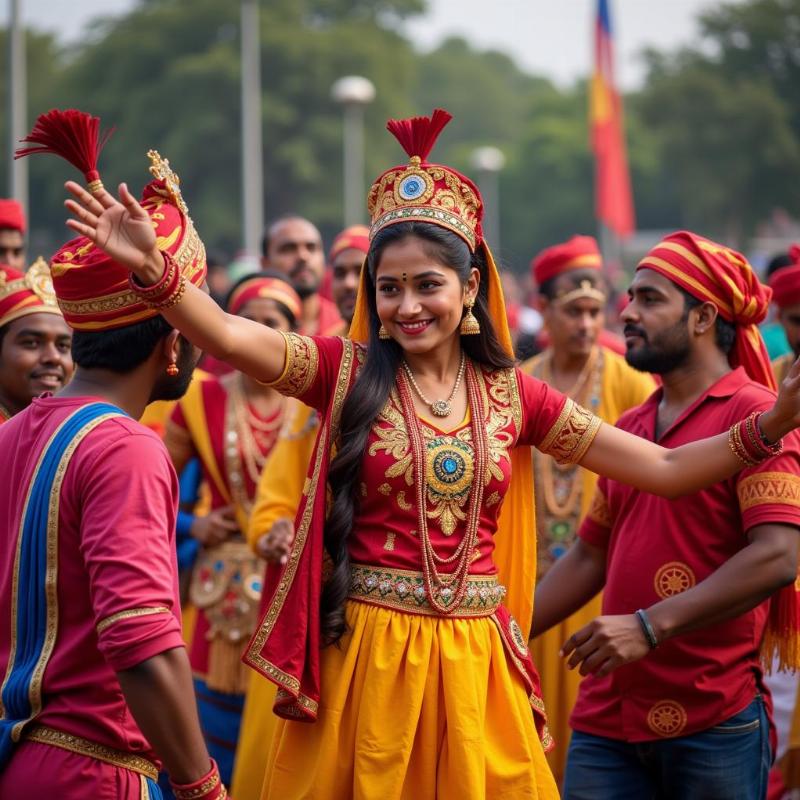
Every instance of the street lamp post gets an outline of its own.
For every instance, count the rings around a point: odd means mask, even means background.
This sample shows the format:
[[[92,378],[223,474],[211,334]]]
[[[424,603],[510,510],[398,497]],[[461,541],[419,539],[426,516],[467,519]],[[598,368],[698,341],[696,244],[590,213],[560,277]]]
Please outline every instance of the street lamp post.
[[[375,87],[367,78],[360,76],[347,76],[339,79],[332,85],[331,97],[344,108],[343,130],[343,183],[344,221],[346,227],[363,221],[364,197],[364,136],[363,127],[364,107],[375,99]]]
[[[500,219],[499,196],[499,174],[505,165],[506,160],[502,151],[496,147],[490,146],[475,148],[472,154],[471,163],[477,174],[477,180],[484,202],[484,219],[483,226],[485,237],[495,251],[500,253]]]
[[[263,199],[263,173],[260,56],[260,36],[258,0],[241,0],[241,97],[242,193],[243,242],[245,251],[251,255],[257,255],[264,222]]]
[[[14,160],[14,153],[19,141],[27,132],[25,124],[26,110],[26,67],[25,34],[21,19],[21,0],[10,0],[10,13],[8,33],[9,40],[8,53],[8,69],[9,83],[8,87],[9,153],[9,196],[21,202],[27,217],[28,205],[27,159]]]

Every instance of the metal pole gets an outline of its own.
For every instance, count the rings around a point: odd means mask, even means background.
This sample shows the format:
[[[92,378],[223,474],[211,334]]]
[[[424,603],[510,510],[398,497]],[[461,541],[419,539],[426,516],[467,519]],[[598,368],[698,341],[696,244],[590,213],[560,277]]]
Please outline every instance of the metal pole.
[[[364,190],[364,161],[363,106],[359,104],[349,103],[344,106],[344,134],[343,138],[344,176],[344,220],[345,226],[357,224],[363,219],[365,202],[363,194]]]
[[[499,184],[499,172],[485,170],[480,174],[479,183],[483,197],[484,213],[485,238],[496,254],[501,252],[500,229]]]
[[[21,202],[27,218],[28,214],[28,180],[27,159],[14,160],[14,152],[20,139],[26,135],[26,69],[25,34],[21,21],[21,0],[10,0],[9,41],[9,85],[8,90],[9,148],[8,152],[9,164],[9,195]]]
[[[244,249],[248,254],[258,255],[264,222],[263,163],[261,101],[259,5],[257,0],[241,0],[241,80],[242,170],[242,212]]]

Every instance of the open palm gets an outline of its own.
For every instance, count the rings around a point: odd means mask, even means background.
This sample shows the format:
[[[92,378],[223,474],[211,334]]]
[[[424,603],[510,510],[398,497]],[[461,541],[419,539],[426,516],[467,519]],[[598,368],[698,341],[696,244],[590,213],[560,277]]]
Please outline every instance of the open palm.
[[[119,188],[119,201],[104,189],[93,196],[78,184],[70,181],[65,186],[75,199],[68,199],[65,204],[74,217],[67,221],[67,225],[93,242],[112,258],[138,275],[156,246],[156,232],[149,216],[130,193],[124,183]]]

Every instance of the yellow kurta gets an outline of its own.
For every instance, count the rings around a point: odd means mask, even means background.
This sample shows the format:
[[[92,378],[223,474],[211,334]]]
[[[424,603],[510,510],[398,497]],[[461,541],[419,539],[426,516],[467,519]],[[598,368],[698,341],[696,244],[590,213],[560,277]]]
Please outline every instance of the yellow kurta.
[[[560,783],[563,777],[566,755],[570,737],[569,716],[576,700],[581,677],[577,670],[571,671],[566,668],[564,660],[559,656],[559,649],[570,636],[601,613],[601,594],[577,612],[530,643],[531,652],[541,678],[542,692],[551,733],[555,741],[555,748],[547,754],[555,779]],[[605,421],[612,424],[628,409],[641,404],[655,390],[655,382],[649,374],[641,373],[628,366],[622,356],[603,348],[603,369],[596,406],[589,409]],[[582,481],[579,518],[583,518],[589,509],[597,479],[596,473],[578,468],[576,473]],[[537,475],[537,519],[541,550],[542,528],[547,522],[541,503],[545,488],[541,479]],[[521,369],[530,374],[548,354],[543,353],[524,363]],[[538,458],[549,458],[536,453]],[[568,547],[569,539],[563,543]]]
[[[315,410],[290,399],[285,427],[267,460],[261,475],[247,533],[248,543],[254,550],[258,540],[280,518],[294,519],[300,499],[319,425]],[[230,795],[238,800],[259,800],[272,736],[278,720],[272,710],[277,686],[253,670],[246,695]]]

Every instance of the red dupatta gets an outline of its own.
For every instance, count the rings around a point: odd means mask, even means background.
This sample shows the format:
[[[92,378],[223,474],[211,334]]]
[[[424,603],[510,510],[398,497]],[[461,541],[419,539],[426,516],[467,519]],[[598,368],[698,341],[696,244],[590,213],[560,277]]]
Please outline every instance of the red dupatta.
[[[322,341],[341,344],[342,349],[338,372],[325,409],[320,409],[321,421],[296,519],[296,534],[292,550],[285,565],[269,565],[265,585],[272,593],[264,615],[243,656],[244,662],[277,685],[278,690],[273,710],[278,716],[294,720],[312,722],[316,720],[320,696],[320,601],[322,582],[328,471],[332,448],[337,436],[342,406],[357,373],[361,351],[351,340],[334,338]]]

